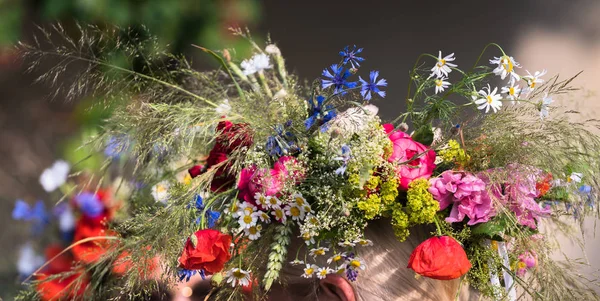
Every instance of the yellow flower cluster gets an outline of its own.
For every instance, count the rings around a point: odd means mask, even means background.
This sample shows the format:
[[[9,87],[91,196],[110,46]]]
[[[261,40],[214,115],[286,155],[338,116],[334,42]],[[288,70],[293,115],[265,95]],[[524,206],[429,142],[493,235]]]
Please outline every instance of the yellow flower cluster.
[[[380,213],[382,208],[381,203],[381,198],[376,194],[371,194],[367,199],[363,201],[359,201],[357,205],[360,210],[364,211],[365,217],[367,219],[372,219],[376,217]]]
[[[381,214],[385,204],[387,207],[392,206],[398,194],[398,181],[394,175],[388,179],[384,176],[379,176],[373,175],[366,182],[362,189],[355,189],[353,196],[363,199],[357,203],[357,208],[364,212],[364,217],[367,219],[372,219]],[[367,198],[367,191],[371,192]],[[378,188],[379,192],[375,192]]]
[[[462,149],[458,141],[452,139],[448,141],[448,148],[439,151],[438,154],[442,159],[446,163],[456,163],[460,165],[464,165],[470,160],[470,156]]]
[[[432,195],[428,190],[429,186],[428,180],[424,179],[416,179],[409,184],[409,188],[407,192],[407,212],[409,216],[409,221],[413,224],[424,224],[433,222],[436,212],[439,211],[439,202],[434,199]]]
[[[402,208],[402,205],[398,204],[392,207],[392,220],[391,224],[395,235],[399,241],[405,241],[407,237],[408,237],[410,233],[408,229],[410,225],[408,216]]]
[[[388,206],[391,206],[395,201],[398,195],[398,185],[399,185],[398,181],[396,177],[392,177],[387,180],[388,181],[383,181],[380,188],[380,193],[381,199],[384,204]]]

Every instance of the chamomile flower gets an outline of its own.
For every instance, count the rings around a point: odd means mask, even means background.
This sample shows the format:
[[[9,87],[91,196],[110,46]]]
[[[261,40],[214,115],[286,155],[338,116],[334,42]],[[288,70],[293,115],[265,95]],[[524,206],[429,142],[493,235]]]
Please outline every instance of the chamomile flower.
[[[583,175],[582,173],[573,172],[567,179],[567,182],[570,183],[574,182],[575,183],[580,183],[582,179]]]
[[[306,264],[306,267],[304,268],[304,272],[302,276],[304,278],[311,278],[314,276],[315,272],[318,267],[316,265]]]
[[[256,215],[259,220],[264,223],[270,223],[271,219],[268,214],[264,212],[259,210],[259,211],[254,212],[253,215]]]
[[[339,246],[348,248],[356,246],[356,244],[355,243],[351,241],[345,240],[346,241],[342,241],[338,243]]]
[[[238,268],[234,268],[230,270],[229,270],[226,275],[227,279],[227,283],[231,283],[232,287],[241,286],[246,286],[250,284],[250,271],[246,271],[242,269]]]
[[[269,56],[263,53],[259,53],[261,54],[256,54],[250,59],[242,61],[240,65],[242,67],[244,75],[250,75],[263,70],[272,68],[272,65],[270,63]]]
[[[261,237],[261,234],[262,226],[257,224],[258,225],[250,226],[249,228],[245,228],[244,230],[246,237],[247,235],[250,240],[256,240]]]
[[[515,68],[521,68],[520,64],[514,60],[514,58],[510,56],[505,55],[501,57],[496,57],[492,60],[490,60],[490,64],[497,64],[497,67],[493,71],[493,73],[499,76],[504,80],[508,76],[510,76],[510,81],[512,82],[520,80],[520,76],[515,72]]]
[[[304,241],[305,241],[306,245],[314,245],[315,243],[315,241],[314,236],[313,236],[308,232],[302,232],[300,236]]]
[[[312,214],[312,210],[311,206],[307,203],[303,206],[302,205],[303,212],[308,215],[308,214]]]
[[[305,221],[312,225],[317,226],[319,225],[319,220],[313,215],[309,213],[309,214],[306,215]]]
[[[449,63],[455,60],[454,53],[449,54],[444,57],[442,57],[442,53],[443,52],[439,51],[438,60],[434,67],[431,69],[432,73],[430,77],[434,75],[438,78],[447,77],[448,77],[448,75],[451,71],[451,67],[457,67],[457,65],[452,63]]]
[[[280,207],[277,206],[277,207],[272,208],[271,214],[275,217],[276,220],[283,223],[284,222],[287,220],[287,217],[284,210]]]
[[[301,207],[298,206],[294,204],[295,205],[286,205],[285,210],[285,214],[295,221],[302,220],[304,219],[305,215]]]
[[[268,196],[267,199],[267,203],[269,208],[273,208],[280,207],[282,203],[276,196]]]
[[[327,260],[328,265],[329,264],[334,263],[337,265],[343,261],[344,259],[344,254],[342,253],[338,253],[336,254],[335,254]]]
[[[248,214],[247,211],[242,211],[238,220],[238,222],[240,226],[240,228],[245,229],[249,228],[256,225],[257,221],[257,216],[251,213]]]
[[[548,109],[551,103],[553,103],[553,99],[549,96],[548,97],[548,93],[546,92],[539,107],[540,113],[540,117],[543,121],[543,119],[548,117],[549,116],[549,112]]]
[[[501,89],[501,93],[505,93],[507,98],[511,100],[513,104],[518,102],[519,95],[521,91],[520,87],[513,82],[509,85],[511,86],[502,87]]]
[[[349,258],[347,262],[347,269],[360,270],[365,270],[366,266],[362,258],[356,257],[352,258]]]
[[[232,214],[230,215],[234,218],[236,218],[239,216],[238,212],[239,206],[242,204],[238,202],[233,202],[230,207],[225,208],[224,213],[226,215]]]
[[[290,264],[295,265],[300,265],[304,264],[304,261],[297,259],[296,259],[292,261],[291,260]]]
[[[44,170],[40,176],[39,181],[42,186],[46,192],[51,192],[55,190],[64,184],[67,180],[70,168],[69,164],[65,161],[59,160],[54,162],[52,166]]]
[[[341,276],[346,274],[346,267],[342,265],[342,266],[337,267],[335,271],[336,274]]]
[[[356,241],[355,242],[355,243],[361,246],[373,246],[373,242],[371,240],[365,239],[360,239]]]
[[[155,200],[155,201],[160,202],[164,204],[167,202],[170,196],[169,191],[170,186],[169,182],[165,180],[158,183],[153,186],[151,190],[151,194]]]
[[[497,87],[492,91],[489,85],[478,92],[480,98],[472,96],[474,102],[478,105],[478,109],[482,110],[485,109],[485,113],[488,113],[491,107],[493,109],[494,113],[498,111],[502,105],[501,98],[503,97],[499,94],[497,94]],[[487,87],[487,92],[486,90]]]
[[[256,204],[262,207],[263,208],[268,208],[268,197],[258,192],[254,195],[254,198],[256,202]]]
[[[300,207],[307,205],[307,203],[304,197],[299,193],[297,193],[292,195],[292,201],[297,205]]]
[[[447,77],[440,77],[434,81],[435,83],[435,93],[437,94],[444,91],[450,86],[450,84],[447,80]]]
[[[526,69],[526,71],[528,75],[524,76],[523,75],[523,79],[527,82],[527,89],[528,91],[532,91],[538,86],[543,83],[544,83],[544,79],[539,78],[543,76],[548,72],[545,69],[540,72],[541,71],[536,71],[533,75],[528,71]]]
[[[331,268],[327,267],[319,267],[316,274],[318,279],[325,279],[327,275],[332,273],[334,272]]]
[[[257,208],[253,205],[247,202],[240,203],[237,209],[237,213],[239,216],[246,215],[251,215],[255,212]]]
[[[318,247],[320,248],[315,248],[311,249],[309,253],[310,255],[315,257],[318,256],[322,256],[326,254],[329,250],[328,248],[322,247]]]

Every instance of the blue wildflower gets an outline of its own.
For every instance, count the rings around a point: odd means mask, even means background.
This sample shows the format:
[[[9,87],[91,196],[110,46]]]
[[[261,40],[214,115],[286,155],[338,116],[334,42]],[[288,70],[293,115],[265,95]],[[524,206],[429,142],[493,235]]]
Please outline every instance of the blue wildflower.
[[[185,279],[186,282],[188,282],[192,276],[196,274],[197,272],[201,276],[204,281],[206,277],[204,270],[193,270],[183,269],[183,268],[178,270],[179,281],[183,281]]]
[[[354,269],[350,268],[347,268],[346,271],[346,276],[348,280],[352,282],[356,281],[356,280],[358,276],[358,271]]]
[[[86,215],[92,218],[95,218],[101,215],[104,211],[105,207],[104,205],[97,195],[98,194],[87,192],[83,192],[75,196],[75,201],[81,211]]]
[[[370,82],[368,82],[359,77],[359,81],[361,82],[361,94],[365,100],[369,101],[372,97],[371,93],[377,94],[384,99],[386,93],[385,91],[381,91],[379,87],[383,87],[387,86],[387,81],[384,79],[376,80],[380,73],[377,71],[370,71]]]
[[[355,88],[357,86],[357,82],[349,82],[348,79],[352,74],[349,70],[345,70],[343,67],[336,64],[333,64],[330,68],[332,70],[324,69],[322,75],[329,79],[322,79],[322,88],[325,89],[334,86],[334,94],[346,94],[345,89]]]
[[[578,188],[578,191],[583,194],[589,194],[591,192],[592,188],[591,186],[587,185],[583,185]]]
[[[341,149],[341,156],[334,158],[334,160],[338,161],[342,161],[342,166],[335,170],[336,175],[342,175],[346,172],[348,161],[350,160],[351,156],[351,151],[349,146],[345,144],[344,144]]]
[[[283,126],[280,125],[276,126],[275,131],[278,133],[275,135],[267,137],[266,149],[271,156],[282,156],[291,153],[296,153],[300,151],[300,149],[297,145],[296,140],[297,140],[294,134],[286,129],[292,125],[291,121],[287,121]]]
[[[320,125],[321,132],[325,132],[327,130],[328,126],[327,122],[334,118],[337,114],[333,106],[329,105],[323,105],[326,97],[319,95],[317,98],[317,104],[314,103],[313,99],[308,100],[310,108],[310,114],[309,118],[305,120],[305,126],[307,130],[311,128],[315,123]]]
[[[123,153],[128,152],[130,147],[130,143],[129,138],[125,135],[118,136],[114,136],[110,137],[108,141],[104,150],[105,156],[112,159],[118,159]]]
[[[28,204],[22,200],[16,200],[15,207],[12,212],[12,219],[19,220],[28,221],[33,223],[33,229],[34,234],[40,234],[44,229],[45,225],[50,222],[50,215],[46,212],[44,202],[40,200],[36,202],[33,208]]]
[[[349,46],[344,47],[344,49],[338,53],[343,57],[343,64],[345,65],[349,62],[351,63],[352,67],[353,68],[361,67],[360,66],[359,62],[363,62],[365,59],[361,57],[357,56],[357,55],[363,51],[363,48],[356,49],[358,48],[355,44],[351,50]]]
[[[206,210],[205,217],[207,221],[207,224],[209,228],[213,228],[220,217],[220,212],[211,210]],[[203,210],[204,212],[205,207],[202,196],[198,194],[196,194],[195,199],[195,207],[198,213],[202,214]],[[196,219],[196,224],[200,224],[202,220],[202,216],[201,216]]]

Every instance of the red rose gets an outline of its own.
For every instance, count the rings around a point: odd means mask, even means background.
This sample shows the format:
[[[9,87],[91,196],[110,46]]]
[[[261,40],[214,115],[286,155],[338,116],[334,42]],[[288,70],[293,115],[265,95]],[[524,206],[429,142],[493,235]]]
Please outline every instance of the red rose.
[[[408,263],[408,268],[410,268],[420,275],[431,278],[441,280],[449,280],[458,278],[467,273],[471,266],[463,247],[454,239],[447,236],[433,237],[423,242],[413,250]]]
[[[82,261],[89,264],[96,261],[105,253],[109,246],[108,245],[107,240],[101,239],[97,239],[75,245],[72,249],[73,254],[77,260]],[[76,243],[82,240],[93,237],[103,236],[112,233],[106,229],[105,220],[92,219],[82,216],[78,221],[75,228],[74,238],[73,242]]]
[[[251,146],[253,141],[252,132],[248,124],[244,123],[240,123],[234,124],[229,121],[223,121],[219,122],[216,129],[219,134],[217,137],[215,147],[218,151],[223,152],[229,154],[238,148],[243,147],[247,147]]]
[[[194,242],[190,237],[186,242],[183,252],[179,259],[180,267],[190,270],[203,270],[208,274],[213,274],[222,270],[226,262],[230,260],[231,256],[229,250],[232,239],[230,235],[226,235],[216,230],[208,229],[200,230],[193,234],[195,237]]]

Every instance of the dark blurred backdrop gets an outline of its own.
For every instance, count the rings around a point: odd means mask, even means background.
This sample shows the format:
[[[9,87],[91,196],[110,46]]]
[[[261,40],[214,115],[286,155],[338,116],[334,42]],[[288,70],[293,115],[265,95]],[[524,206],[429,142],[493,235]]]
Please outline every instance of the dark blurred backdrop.
[[[71,23],[75,20],[86,22],[105,22],[126,25],[145,23],[166,44],[171,44],[174,50],[196,55],[187,45],[194,43],[216,48],[242,45],[227,34],[227,27],[234,25],[248,25],[257,37],[266,37],[267,33],[278,44],[287,60],[288,66],[302,78],[310,80],[319,76],[323,69],[339,60],[337,52],[347,44],[364,47],[364,70],[378,69],[389,84],[387,98],[376,102],[384,118],[393,118],[403,109],[409,70],[420,53],[455,52],[458,66],[471,66],[486,43],[497,42],[531,72],[545,68],[552,74],[573,75],[581,70],[586,70],[574,84],[587,87],[577,98],[562,99],[559,103],[583,109],[587,115],[597,116],[598,99],[593,91],[599,88],[600,64],[600,0],[420,1],[317,1],[313,0],[295,1],[268,0],[262,1],[194,1],[56,0],[20,1],[0,0],[0,50],[0,218],[2,222],[0,236],[0,297],[9,298],[17,282],[14,265],[18,248],[27,238],[28,232],[23,225],[11,220],[10,214],[16,198],[41,199],[45,196],[37,181],[42,170],[65,153],[65,141],[77,136],[84,124],[75,112],[84,111],[81,104],[48,99],[49,87],[32,83],[36,74],[24,74],[20,62],[14,60],[8,46],[17,39],[30,40],[34,23],[43,24],[56,20]],[[565,241],[565,246],[571,254],[581,255]],[[599,258],[591,258],[593,266],[600,267]],[[492,51],[483,58],[488,58],[499,53]],[[597,247],[593,244],[588,251]]]

